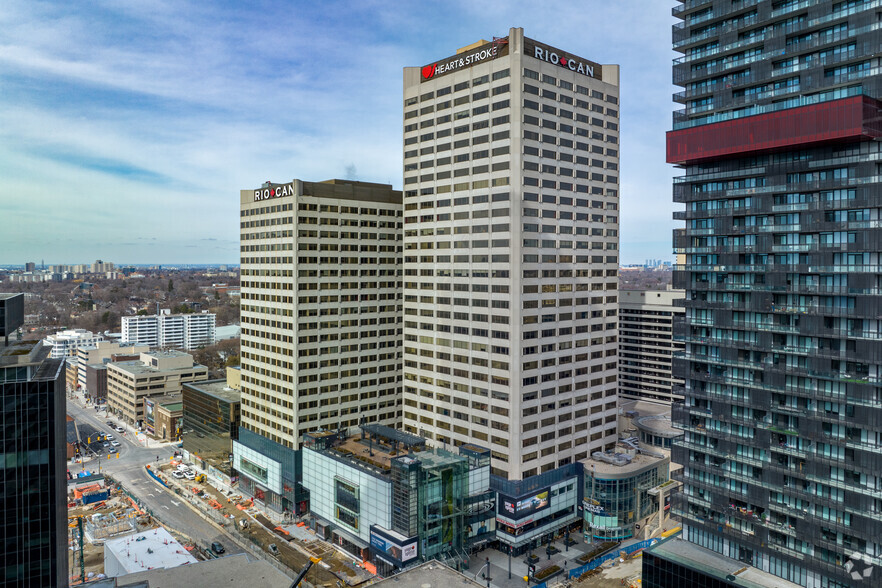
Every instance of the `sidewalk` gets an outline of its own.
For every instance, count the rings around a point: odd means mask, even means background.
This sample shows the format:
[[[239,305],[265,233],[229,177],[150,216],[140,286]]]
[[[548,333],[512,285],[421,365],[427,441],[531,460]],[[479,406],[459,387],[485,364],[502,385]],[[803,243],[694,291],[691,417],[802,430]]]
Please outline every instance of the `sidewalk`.
[[[511,578],[509,578],[509,555],[492,548],[487,548],[469,559],[469,570],[464,570],[464,574],[482,584],[497,588],[522,588],[526,586],[535,586],[535,582],[525,582],[523,578],[529,572],[526,561],[528,553],[511,557]],[[544,545],[532,551],[534,555],[540,558],[536,565],[537,572],[554,564],[564,569],[568,570],[582,566],[583,562],[578,562],[577,558],[590,551],[590,546],[580,539],[573,536],[577,543],[567,549],[562,538],[551,543],[560,551],[549,558],[546,553]],[[482,570],[488,558],[490,562],[490,582],[481,577],[480,573],[486,573],[486,568]],[[550,583],[554,584],[561,581],[567,576],[564,572],[550,579]]]

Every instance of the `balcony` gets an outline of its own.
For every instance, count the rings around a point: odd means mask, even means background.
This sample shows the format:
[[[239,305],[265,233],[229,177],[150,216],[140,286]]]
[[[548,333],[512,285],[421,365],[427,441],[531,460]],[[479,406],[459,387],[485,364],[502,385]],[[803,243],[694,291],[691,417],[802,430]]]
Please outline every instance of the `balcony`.
[[[873,139],[882,136],[882,118],[879,114],[882,103],[866,96],[855,96],[846,98],[710,124],[670,131],[667,136],[667,163],[684,164],[731,157],[746,153],[766,152],[773,149],[804,147],[832,141]]]

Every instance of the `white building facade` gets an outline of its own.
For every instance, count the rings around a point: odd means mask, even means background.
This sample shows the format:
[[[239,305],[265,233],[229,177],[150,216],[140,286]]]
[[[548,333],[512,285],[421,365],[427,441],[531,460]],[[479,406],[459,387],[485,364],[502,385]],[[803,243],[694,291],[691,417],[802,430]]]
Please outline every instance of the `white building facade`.
[[[84,329],[68,329],[46,337],[45,344],[51,347],[50,358],[62,358],[75,360],[77,356],[77,351],[79,347],[91,347],[104,340],[104,336],[100,334],[96,334]]]
[[[133,344],[146,345],[153,347],[163,347],[193,349],[216,343],[216,314],[206,312],[189,314],[171,314],[165,311],[158,315],[136,316],[122,317],[122,340]]]
[[[618,66],[598,64],[525,37],[522,29],[512,29],[507,38],[477,43],[431,65],[404,69],[404,429],[437,445],[474,443],[491,448],[495,473],[514,481],[565,466],[615,442],[616,427],[618,215]]]

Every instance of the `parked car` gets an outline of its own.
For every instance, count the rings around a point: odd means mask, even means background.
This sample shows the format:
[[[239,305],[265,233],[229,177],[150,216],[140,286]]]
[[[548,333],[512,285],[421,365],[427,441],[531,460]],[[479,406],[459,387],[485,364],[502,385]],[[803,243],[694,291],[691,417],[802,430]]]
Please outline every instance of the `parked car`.
[[[107,434],[106,436],[105,434],[105,439],[108,440],[113,440],[114,438],[115,437],[111,434]]]
[[[184,475],[187,479],[192,481],[195,480],[195,473],[192,471],[188,470],[188,471],[184,473]]]
[[[114,447],[118,447],[121,445],[120,442],[113,440],[111,443],[112,446]]]
[[[118,433],[122,433],[126,431],[125,430],[123,427],[116,427],[116,429],[115,429]]]
[[[106,421],[106,424],[112,428],[115,428],[115,424],[111,421],[107,420],[109,421]]]
[[[216,554],[221,554],[225,552],[225,549],[223,545],[219,542],[213,542],[211,545],[211,550]]]
[[[173,471],[172,474],[173,477],[177,479],[182,479],[184,478],[184,474],[178,471]]]
[[[104,442],[103,445],[104,448],[108,448],[110,446],[109,442]]]

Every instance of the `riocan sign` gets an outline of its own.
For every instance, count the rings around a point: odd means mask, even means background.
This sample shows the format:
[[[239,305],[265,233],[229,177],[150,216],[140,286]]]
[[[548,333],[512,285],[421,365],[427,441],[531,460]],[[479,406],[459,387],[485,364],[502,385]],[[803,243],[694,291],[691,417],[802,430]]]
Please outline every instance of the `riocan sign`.
[[[601,77],[601,65],[578,57],[573,56],[560,50],[543,44],[530,39],[525,39],[524,54],[529,56],[570,70],[591,77]]]
[[[277,185],[254,190],[254,201],[260,201],[278,197],[289,196],[294,196],[294,183]]]
[[[421,68],[421,81],[427,81],[455,71],[494,59],[499,56],[507,54],[508,49],[507,40],[498,40],[469,50],[425,66]]]

